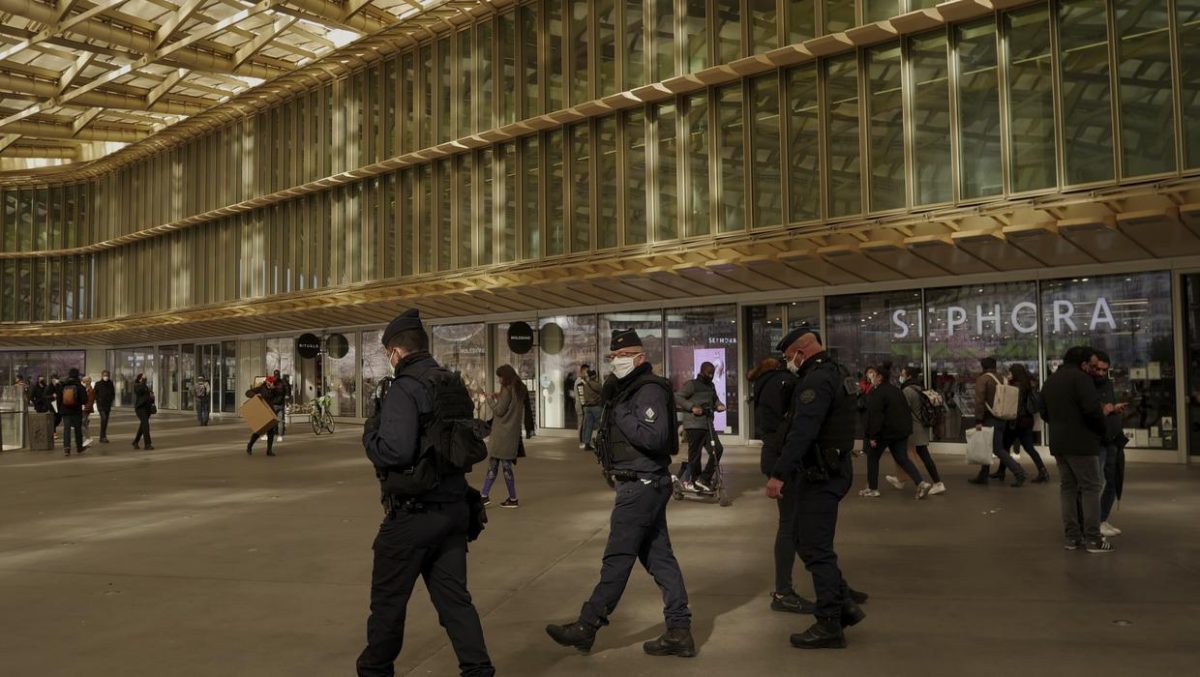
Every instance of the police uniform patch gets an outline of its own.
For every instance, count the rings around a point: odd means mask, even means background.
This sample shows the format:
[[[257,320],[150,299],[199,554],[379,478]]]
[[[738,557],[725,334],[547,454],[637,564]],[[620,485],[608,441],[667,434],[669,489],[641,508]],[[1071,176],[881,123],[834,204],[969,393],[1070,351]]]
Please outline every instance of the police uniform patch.
[[[656,413],[652,408],[648,407],[644,413],[645,422],[649,423],[653,423],[656,418]]]
[[[809,404],[816,400],[816,394],[815,390],[810,388],[803,390],[800,394],[800,399],[801,403],[805,404]]]

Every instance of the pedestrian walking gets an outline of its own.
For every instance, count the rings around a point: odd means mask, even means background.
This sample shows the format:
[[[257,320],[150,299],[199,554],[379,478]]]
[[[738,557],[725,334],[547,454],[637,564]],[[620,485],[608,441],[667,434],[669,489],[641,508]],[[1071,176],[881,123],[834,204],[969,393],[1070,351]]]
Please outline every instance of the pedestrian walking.
[[[109,370],[104,370],[101,375],[101,379],[95,386],[95,405],[100,418],[100,427],[99,442],[108,443],[107,431],[112,408],[115,401],[115,389]]]
[[[489,460],[488,469],[481,492],[485,506],[490,503],[490,491],[499,473],[503,474],[509,497],[500,506],[504,508],[518,508],[519,504],[516,490],[514,466],[517,458],[521,439],[527,389],[511,365],[504,364],[495,371],[500,383],[500,391],[493,396],[491,430],[487,440]]]
[[[138,373],[135,378],[133,391],[134,397],[134,408],[139,424],[133,443],[135,449],[139,449],[139,444],[143,439],[145,443],[144,450],[153,450],[150,428],[150,418],[157,410],[154,394],[146,382],[144,374]]]

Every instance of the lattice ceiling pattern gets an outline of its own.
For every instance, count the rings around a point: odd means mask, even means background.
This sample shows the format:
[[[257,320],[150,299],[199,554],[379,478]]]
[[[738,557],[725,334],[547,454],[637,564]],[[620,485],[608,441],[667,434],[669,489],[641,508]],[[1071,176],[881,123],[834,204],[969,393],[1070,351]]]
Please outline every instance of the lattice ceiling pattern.
[[[0,0],[0,168],[9,170],[93,160],[155,134],[191,116],[217,108],[232,98],[289,74],[319,65],[326,56],[367,36],[405,29],[412,23],[414,31],[425,32],[430,19],[445,23],[447,14],[461,15],[482,3],[438,0],[91,0]]]

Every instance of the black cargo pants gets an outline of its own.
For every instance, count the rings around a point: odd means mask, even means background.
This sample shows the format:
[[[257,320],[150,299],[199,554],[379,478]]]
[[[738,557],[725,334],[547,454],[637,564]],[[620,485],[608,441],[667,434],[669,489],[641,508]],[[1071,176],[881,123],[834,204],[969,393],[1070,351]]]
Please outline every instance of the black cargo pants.
[[[849,490],[853,480],[853,466],[848,452],[841,461],[842,475],[822,482],[809,482],[799,476],[793,479],[797,486],[795,525],[796,531],[796,549],[808,572],[812,575],[816,600],[816,618],[840,619],[844,602],[848,597],[848,589],[839,567],[834,545],[839,503]]]
[[[446,631],[457,656],[462,677],[490,677],[496,674],[486,649],[480,620],[467,589],[467,570],[466,563],[469,510],[465,502],[428,504],[423,512],[396,511],[383,521],[373,545],[374,555],[371,594],[371,613],[367,625],[368,644],[357,660],[357,674],[361,677],[393,677],[394,662],[402,650],[407,605],[417,578],[423,577],[441,624]]]
[[[600,581],[580,612],[580,621],[595,626],[606,625],[610,614],[615,610],[623,594],[635,561],[640,561],[651,575],[662,592],[666,628],[691,628],[691,617],[684,581],[670,542],[666,518],[666,508],[672,496],[672,487],[669,475],[658,478],[618,482],[607,545],[603,556]]]

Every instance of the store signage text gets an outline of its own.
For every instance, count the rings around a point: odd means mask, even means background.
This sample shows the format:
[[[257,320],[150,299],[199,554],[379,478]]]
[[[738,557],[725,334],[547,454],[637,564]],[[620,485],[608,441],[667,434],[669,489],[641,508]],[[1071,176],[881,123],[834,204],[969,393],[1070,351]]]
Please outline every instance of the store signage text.
[[[989,305],[975,304],[973,318],[966,306],[951,305],[944,309],[928,308],[932,316],[944,313],[947,336],[974,330],[977,335],[989,330],[997,336],[1003,333],[1004,308],[999,302]],[[1020,334],[1031,334],[1036,332],[1038,327],[1038,308],[1034,302],[1025,301],[1015,304],[1007,314],[1007,318],[1012,327]],[[1083,319],[1075,317],[1076,303],[1062,299],[1053,301],[1051,308],[1053,329],[1056,334],[1065,331],[1079,331]],[[1093,305],[1091,314],[1085,325],[1089,332],[1104,328],[1116,331],[1117,325],[1108,300],[1104,297],[1098,297]],[[900,339],[908,337],[911,329],[908,318],[908,309],[898,309],[892,312],[893,338]],[[924,320],[922,309],[915,311],[918,336],[923,336]]]

